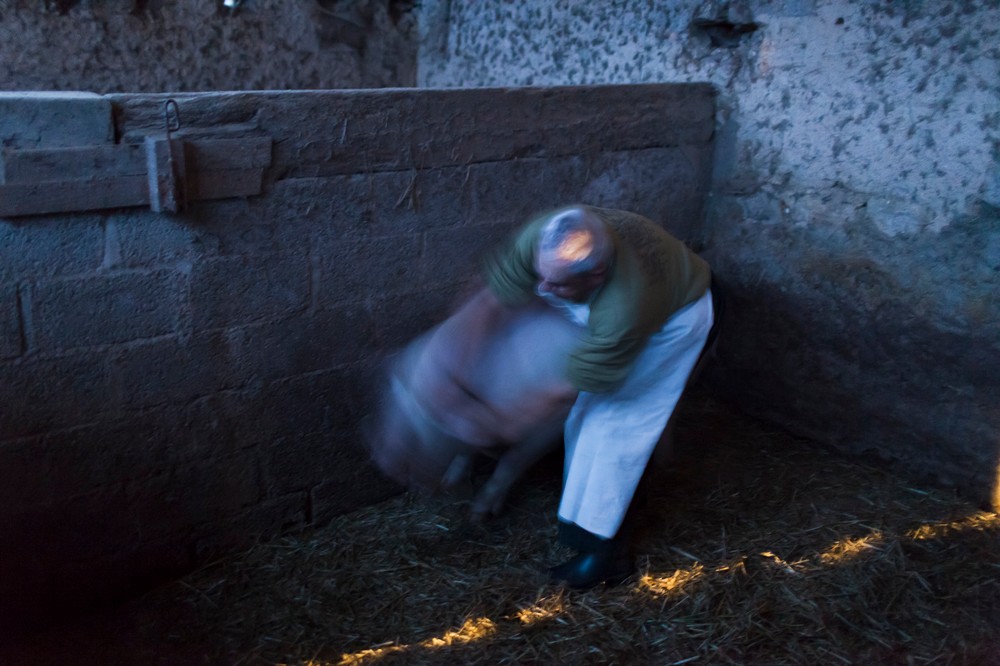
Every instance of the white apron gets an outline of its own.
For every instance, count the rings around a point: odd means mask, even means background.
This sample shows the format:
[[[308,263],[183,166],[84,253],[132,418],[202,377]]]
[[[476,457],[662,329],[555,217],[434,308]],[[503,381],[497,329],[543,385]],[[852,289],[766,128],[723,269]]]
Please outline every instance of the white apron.
[[[682,393],[707,339],[714,317],[710,291],[702,297],[679,310],[650,338],[624,382],[617,390],[607,393],[580,393],[569,414],[564,430],[566,451],[563,492],[558,513],[559,518],[603,538],[613,538],[618,531],[649,459]],[[546,301],[561,309],[574,322],[585,326],[589,317],[589,305],[572,304],[549,297]]]

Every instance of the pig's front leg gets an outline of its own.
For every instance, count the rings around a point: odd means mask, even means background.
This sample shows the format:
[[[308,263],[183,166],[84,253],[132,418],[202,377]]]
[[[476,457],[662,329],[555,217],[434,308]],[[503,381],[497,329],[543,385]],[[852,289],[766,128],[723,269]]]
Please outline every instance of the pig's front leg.
[[[560,425],[537,430],[524,440],[510,447],[500,458],[493,473],[476,495],[471,508],[472,517],[476,520],[482,520],[490,516],[498,516],[503,509],[510,489],[521,477],[545,455],[559,444]]]
[[[475,451],[470,451],[466,453],[460,453],[453,458],[444,475],[441,482],[441,487],[445,490],[451,492],[456,492],[467,497],[471,495],[473,463],[474,464]]]

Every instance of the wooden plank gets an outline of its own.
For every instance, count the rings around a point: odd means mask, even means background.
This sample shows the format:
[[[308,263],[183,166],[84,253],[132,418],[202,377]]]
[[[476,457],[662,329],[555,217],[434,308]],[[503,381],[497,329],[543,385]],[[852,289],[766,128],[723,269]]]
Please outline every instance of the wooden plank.
[[[232,197],[243,197],[256,195],[262,193],[263,169],[236,169],[232,170],[204,171],[189,173],[187,184],[187,195],[189,201],[218,199]]]
[[[25,184],[0,184],[0,217],[8,217],[151,205],[147,175],[107,179],[79,180]],[[262,193],[263,169],[231,169],[188,173],[186,185],[186,201],[190,201],[252,196]]]
[[[36,148],[99,145],[112,143],[114,136],[114,124],[111,100],[95,93],[72,91],[2,91],[0,95],[0,145],[11,148]],[[0,3],[1,7],[10,3]]]
[[[124,176],[111,179],[80,180],[27,184],[0,184],[0,217],[7,217],[116,208],[149,205],[149,196],[146,175],[134,176]]]
[[[90,210],[118,207],[148,205],[155,211],[177,212],[186,201],[251,196],[261,193],[264,169],[270,164],[272,140],[268,137],[247,137],[235,139],[172,139],[168,142],[165,135],[146,137],[143,145],[107,145],[53,149],[2,150],[0,157],[0,216],[15,216]]]
[[[144,145],[134,144],[109,145],[53,149],[28,149],[22,150],[4,149],[0,155],[0,183],[27,183],[113,177],[120,175],[141,175],[147,173]],[[271,161],[271,137],[247,137],[238,139],[185,139],[185,156],[190,168],[208,170],[254,169],[267,167]]]
[[[236,139],[207,139],[185,140],[185,157],[189,169],[193,171],[260,169],[269,166],[271,162],[271,149],[272,141],[270,137],[247,137]]]
[[[177,212],[183,208],[187,199],[186,186],[187,177],[183,142],[178,140],[168,139],[164,136],[148,136],[145,141],[148,189],[149,193],[150,207],[153,212]]]
[[[79,179],[142,175],[146,173],[145,155],[142,145],[121,145],[110,144],[95,146],[49,149],[2,150],[1,182],[11,184],[75,180]]]

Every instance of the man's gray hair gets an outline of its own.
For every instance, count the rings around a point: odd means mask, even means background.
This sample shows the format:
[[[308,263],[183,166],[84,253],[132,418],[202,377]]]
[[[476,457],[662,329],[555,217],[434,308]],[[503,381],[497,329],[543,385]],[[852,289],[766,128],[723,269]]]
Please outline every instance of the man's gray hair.
[[[605,268],[611,259],[612,245],[605,223],[592,212],[582,207],[572,207],[557,212],[542,226],[538,248],[540,261],[559,264],[564,267],[573,275],[580,275]]]

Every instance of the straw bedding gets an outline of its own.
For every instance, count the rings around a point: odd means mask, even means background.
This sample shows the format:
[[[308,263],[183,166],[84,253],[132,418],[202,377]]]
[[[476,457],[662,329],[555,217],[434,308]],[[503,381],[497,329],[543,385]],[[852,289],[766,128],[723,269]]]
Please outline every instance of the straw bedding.
[[[80,664],[88,652],[113,662],[249,664],[709,664],[1000,664],[1000,519],[942,491],[913,487],[886,472],[740,418],[703,399],[687,407],[679,426],[677,459],[658,480],[644,516],[639,576],[621,587],[573,593],[547,583],[541,571],[571,554],[554,543],[559,461],[544,465],[516,488],[507,514],[486,525],[469,524],[461,499],[405,495],[335,520],[330,526],[274,541],[205,568],[117,610],[35,641],[39,655],[57,643]]]

